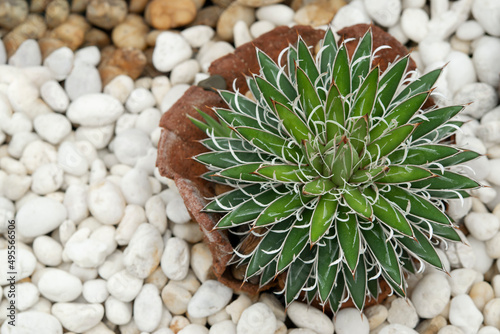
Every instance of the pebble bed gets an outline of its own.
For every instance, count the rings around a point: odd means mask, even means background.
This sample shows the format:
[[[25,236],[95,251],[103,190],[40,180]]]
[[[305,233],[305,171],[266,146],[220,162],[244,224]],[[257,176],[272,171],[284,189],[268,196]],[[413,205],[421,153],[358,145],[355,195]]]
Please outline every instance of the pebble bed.
[[[500,0],[418,0],[288,1],[285,5],[272,0],[213,1],[218,7],[201,0],[131,0],[129,6],[122,0],[71,1],[53,0],[45,9],[45,21],[17,1],[1,14],[0,73],[0,215],[0,286],[1,334],[13,333],[160,334],[413,334],[500,334],[500,185],[500,107],[498,103],[500,64]],[[440,105],[475,102],[467,106],[461,117],[468,120],[456,137],[457,145],[485,154],[461,170],[488,186],[474,191],[471,199],[449,201],[449,215],[467,227],[463,244],[440,245],[439,253],[449,274],[430,268],[409,277],[408,299],[389,297],[383,304],[365,308],[362,317],[357,309],[343,309],[333,319],[316,309],[296,301],[286,311],[274,295],[266,292],[255,298],[237,294],[214,279],[211,270],[212,257],[198,227],[191,219],[172,181],[160,176],[155,166],[160,118],[191,85],[207,78],[210,62],[279,25],[310,24],[321,28],[330,22],[336,31],[351,24],[372,22],[386,29],[401,42],[412,47],[412,56],[422,74],[447,64],[433,95]],[[5,311],[8,305],[7,228],[10,219],[16,220],[17,273],[16,328],[9,326]],[[39,11],[44,1],[33,1],[30,10]],[[161,17],[155,14],[163,10],[167,14]]]

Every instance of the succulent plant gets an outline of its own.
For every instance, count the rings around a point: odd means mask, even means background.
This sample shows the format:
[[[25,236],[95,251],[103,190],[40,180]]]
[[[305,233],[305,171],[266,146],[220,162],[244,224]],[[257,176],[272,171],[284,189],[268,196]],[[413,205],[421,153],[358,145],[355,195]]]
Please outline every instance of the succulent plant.
[[[213,182],[229,185],[235,189],[212,198],[203,210],[222,215],[215,228],[228,229],[239,236],[240,242],[234,249],[233,263],[245,266],[245,280],[256,277],[263,286],[284,272],[286,276],[283,292],[287,306],[301,295],[309,302],[317,298],[323,306],[329,305],[334,313],[349,297],[361,311],[368,297],[378,298],[382,278],[397,295],[406,296],[405,272],[420,270],[425,263],[444,271],[443,265],[435,249],[436,241],[461,241],[455,225],[445,211],[446,199],[469,197],[468,190],[480,186],[473,179],[449,170],[454,166],[478,157],[476,152],[454,148],[449,137],[463,124],[453,119],[464,106],[432,107],[424,110],[423,105],[430,96],[442,69],[434,70],[416,79],[408,71],[409,56],[396,60],[382,74],[378,66],[371,68],[379,48],[374,51],[370,29],[361,39],[353,54],[349,57],[345,41],[338,47],[332,31],[328,30],[315,57],[300,36],[296,45],[283,50],[277,64],[266,53],[256,50],[261,72],[246,79],[253,100],[238,92],[218,91],[230,109],[214,108],[215,118],[199,111],[204,121],[191,119],[208,137],[201,142],[209,151],[193,157],[209,169],[202,177]],[[257,240],[257,246],[250,250],[242,246],[249,240]]]

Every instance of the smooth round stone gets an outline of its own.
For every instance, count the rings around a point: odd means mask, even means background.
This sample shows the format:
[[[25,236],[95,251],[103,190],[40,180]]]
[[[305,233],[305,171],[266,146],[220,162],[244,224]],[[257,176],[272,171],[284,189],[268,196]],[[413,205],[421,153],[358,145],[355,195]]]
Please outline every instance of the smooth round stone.
[[[352,2],[347,5],[340,8],[335,15],[332,21],[332,27],[337,31],[341,29],[352,25],[359,24],[363,23],[368,24],[371,22],[371,18],[367,14],[365,9],[361,2],[355,5],[355,2]]]
[[[62,186],[63,182],[63,176],[64,172],[57,164],[51,163],[40,166],[33,174],[32,179],[31,190],[35,193],[41,195],[45,195],[56,191]]]
[[[102,88],[102,84],[100,76],[98,70],[93,66],[83,63],[76,63],[67,77],[65,81],[65,89],[67,93],[69,98],[73,101],[80,97],[91,94],[96,94],[101,92]]]
[[[336,315],[335,320],[335,332],[338,334],[346,334],[355,333],[364,334],[368,334],[370,330],[369,322],[366,316],[358,311],[357,309],[351,308],[341,309]],[[325,329],[322,331],[314,331],[320,333],[333,333],[333,331],[329,332]]]
[[[185,278],[187,274],[189,269],[190,255],[189,247],[186,241],[176,237],[172,237],[167,240],[165,249],[162,256],[161,261],[161,267],[166,276],[170,279],[175,280],[181,280]]]
[[[488,36],[484,36],[477,40],[474,48],[472,60],[475,66],[477,75],[480,81],[488,84],[496,88],[499,84],[500,63],[496,57],[497,54],[500,54],[500,38],[497,38]]]
[[[98,241],[104,245],[105,245],[105,252],[106,256],[107,256],[113,253],[117,247],[117,243],[115,240],[115,234],[116,230],[114,226],[107,225],[103,225],[93,230],[90,236],[90,239]]]
[[[500,37],[500,2],[493,0],[475,0],[472,5],[472,13],[474,17],[489,35]]]
[[[500,228],[500,221],[494,214],[488,213],[470,212],[465,218],[465,224],[471,234],[477,239],[483,241],[490,239],[497,233]]]
[[[378,330],[378,334],[419,334],[418,332],[410,328],[400,324],[390,324],[382,328],[379,332]]]
[[[276,329],[276,318],[271,309],[264,303],[258,302],[249,307],[243,311],[237,325],[237,333],[240,334],[246,333],[251,334],[274,334]]]
[[[16,286],[17,299],[16,308],[20,311],[24,311],[31,307],[38,302],[39,298],[39,293],[38,289],[36,285],[30,282],[25,282],[21,283],[18,283]],[[3,290],[6,298],[8,295],[8,289]]]
[[[477,334],[500,334],[500,330],[492,326],[484,326],[479,330]]]
[[[133,300],[139,293],[141,289],[143,284],[143,280],[132,275],[127,272],[127,270],[122,270],[110,276],[107,282],[107,288],[109,293],[114,297],[124,302],[129,302]]]
[[[464,332],[458,327],[450,325],[444,326],[446,327],[441,328],[437,334],[464,334]]]
[[[200,49],[196,58],[199,62],[203,72],[207,73],[211,63],[215,60],[223,56],[233,52],[235,50],[233,45],[227,42],[221,41],[211,42],[207,43],[202,47]],[[160,110],[164,110],[163,108]]]
[[[162,301],[159,295],[158,288],[152,284],[145,284],[136,298],[134,302],[133,315],[134,313],[134,320],[139,330],[146,332],[152,332],[157,328],[160,322],[162,314]]]
[[[275,4],[258,8],[255,13],[256,16],[259,21],[267,21],[272,23],[276,26],[287,25],[293,22],[294,13],[293,9],[288,6],[281,4]]]
[[[491,300],[495,297],[493,287],[487,282],[482,281],[474,284],[470,290],[469,295],[473,301],[476,307],[481,311],[483,311],[485,305]]]
[[[474,283],[478,281],[481,276],[478,272],[472,269],[468,268],[459,268],[450,272],[449,281],[451,289],[451,295],[455,296],[468,293],[471,287]]]
[[[177,196],[167,204],[166,209],[166,213],[169,220],[177,224],[185,224],[189,222],[191,218],[182,198],[183,197]]]
[[[410,300],[407,301],[402,298],[398,298],[392,301],[391,306],[388,311],[388,315],[387,320],[390,324],[396,323],[401,324],[405,326],[410,328],[414,328],[419,322],[419,318],[415,309],[413,305]]]
[[[233,31],[233,37],[235,46],[238,47],[242,45],[251,41],[252,39],[252,35],[251,37],[249,29],[248,24],[241,20],[240,20],[234,24]]]
[[[47,266],[57,266],[61,263],[62,259],[62,253],[63,249],[61,244],[52,238],[46,235],[42,235],[34,239],[32,247],[34,254],[39,262]]]
[[[209,334],[236,334],[236,325],[230,320],[223,320],[225,321],[221,321],[214,324],[210,327]]]
[[[213,280],[208,280],[202,284],[188,304],[188,312],[191,316],[196,318],[205,317],[214,314],[224,308],[232,298],[233,292],[232,290],[221,283]]]
[[[134,276],[143,279],[149,276],[157,267],[159,265],[163,250],[164,245],[162,237],[155,227],[148,223],[142,223],[137,229],[124,252],[123,262],[128,272]]]
[[[440,274],[430,274],[423,277],[417,284],[412,292],[411,299],[418,315],[422,318],[430,319],[440,314],[446,306],[450,298],[451,292],[450,286],[446,278]]]
[[[161,118],[161,112],[156,108],[147,108],[141,112],[136,120],[135,125],[136,128],[146,133],[150,133],[158,127],[159,122]]]
[[[32,275],[35,269],[37,263],[34,255],[28,250],[23,248],[18,248],[16,255],[16,270],[17,274],[15,277],[17,282],[21,280]],[[12,271],[9,266],[8,259],[8,250],[3,248],[0,252],[0,270],[5,273]],[[10,282],[6,280],[10,277],[5,274],[0,277],[0,285],[6,285]]]
[[[422,9],[418,8],[407,8],[402,12],[401,19],[401,26],[403,31],[408,38],[415,42],[420,42],[427,36],[428,32],[427,26],[429,21],[429,17],[427,13]]]
[[[99,63],[101,59],[99,48],[95,46],[89,46],[80,49],[75,52],[75,56],[74,59],[75,63],[78,62],[82,62],[93,66],[97,66]]]
[[[376,1],[364,0],[365,7],[368,14],[375,22],[384,27],[390,27],[394,25],[398,22],[400,16],[401,10],[401,0],[382,0]]]
[[[125,104],[127,110],[132,113],[139,113],[144,110],[148,108],[155,107],[156,101],[152,93],[148,89],[142,88],[135,88],[130,94]]]
[[[6,175],[2,183],[3,183],[2,189],[4,196],[10,200],[16,201],[22,198],[26,193],[30,187],[31,183],[31,177],[24,175],[10,174]]]
[[[189,302],[193,295],[186,289],[175,281],[171,280],[173,281],[168,282],[162,290],[161,297],[167,309],[173,314],[178,315],[182,315],[187,311],[187,307]]]
[[[87,331],[97,325],[102,319],[104,315],[104,307],[100,304],[69,303],[55,303],[52,307],[51,311],[54,316],[59,319],[64,328],[70,331],[78,332],[79,333]]]
[[[74,300],[82,293],[82,283],[77,277],[63,270],[52,268],[48,268],[42,272],[38,282],[38,287],[41,294],[48,299],[55,302],[69,302]]]
[[[170,89],[168,91],[164,96],[160,105],[160,111],[163,113],[167,112],[184,94],[190,87],[189,85],[185,84],[180,84],[175,86],[174,86]]]
[[[81,185],[75,184],[69,186],[66,190],[64,199],[63,203],[67,210],[69,219],[76,223],[80,222],[87,217],[88,217],[89,213],[87,201],[88,191],[88,185]]]
[[[63,329],[58,319],[52,315],[46,312],[32,311],[28,311],[17,313],[16,324],[15,328],[9,325],[8,321],[4,321],[0,329],[1,334],[30,333],[45,334],[63,334]]]
[[[488,256],[494,259],[499,259],[500,257],[500,232],[497,232],[493,237],[485,242],[486,250]]]
[[[52,52],[47,56],[43,62],[43,65],[49,68],[53,78],[58,81],[66,80],[73,67],[73,60],[74,56],[73,52],[70,48],[66,47],[62,47]]]
[[[471,248],[475,256],[475,260],[472,267],[474,269],[480,273],[485,274],[491,267],[493,263],[493,259],[488,256],[484,242],[478,240],[472,236],[469,235],[467,238]]]
[[[130,94],[134,89],[134,82],[129,76],[125,75],[119,75],[111,80],[104,88],[104,93],[111,96],[115,98],[122,103],[125,103]]]
[[[65,112],[69,105],[69,98],[64,90],[58,82],[54,80],[49,80],[42,85],[40,89],[40,94],[42,98],[47,104],[51,109],[57,112]]]
[[[124,108],[122,104],[119,100],[108,94],[95,93],[93,94],[87,94],[78,98],[71,103],[67,111],[66,115],[71,122],[79,125],[96,127],[110,124],[116,121],[124,112]]]
[[[101,303],[105,302],[109,295],[106,286],[107,282],[102,279],[95,279],[84,282],[82,291],[82,295],[88,303]]]
[[[207,328],[204,326],[197,324],[189,324],[178,332],[178,334],[208,334],[209,332],[208,328]]]
[[[88,194],[88,208],[92,215],[102,223],[108,225],[114,225],[119,223],[124,213],[126,203],[118,187],[109,181],[101,181],[90,186]]]
[[[36,40],[32,39],[27,39],[21,43],[15,53],[8,59],[8,64],[17,67],[24,67],[37,66],[41,65],[42,58],[40,49],[38,44]]]
[[[365,309],[364,312],[368,320],[370,329],[372,330],[376,328],[380,325],[386,320],[388,315],[388,311],[386,307],[382,305],[374,305]]]
[[[212,27],[205,25],[195,25],[197,26],[190,27],[182,30],[181,35],[193,48],[199,48],[209,41],[215,35],[215,31]]]
[[[32,130],[32,123],[26,114],[22,113],[18,111],[9,118],[5,122],[2,126],[3,131],[7,134],[12,135],[17,132],[28,132]]]
[[[191,84],[195,79],[196,74],[200,71],[200,66],[197,60],[192,59],[188,59],[175,66],[171,72],[170,78],[172,85],[183,84]]]
[[[105,314],[107,319],[112,323],[116,325],[124,325],[130,322],[132,318],[132,302],[124,302],[119,300],[112,296],[109,296],[104,304],[105,308]]]
[[[288,308],[287,312],[288,316],[293,323],[298,327],[306,328],[311,329],[318,333],[325,334],[332,334],[334,330],[334,326],[331,320],[323,313],[317,309],[309,306],[303,303],[297,302],[293,302]],[[345,316],[350,316],[348,312]]]
[[[231,318],[234,323],[238,323],[239,320],[244,310],[251,306],[252,305],[252,301],[247,295],[241,294],[237,299],[232,302],[227,306],[226,305],[225,311],[229,314]]]
[[[190,45],[182,35],[172,32],[166,31],[159,34],[156,40],[156,44],[153,53],[153,57],[152,59],[154,67],[161,72],[169,72],[178,64],[192,57],[192,50]]]
[[[457,28],[456,35],[459,39],[466,41],[470,41],[480,37],[484,34],[484,30],[480,24],[476,21],[472,20],[470,20],[463,23]]]
[[[460,328],[467,334],[477,333],[478,330],[483,321],[483,316],[479,310],[477,309],[472,300],[469,296],[464,294],[457,296],[452,299],[450,304],[449,319],[451,324]]]
[[[446,77],[448,84],[448,86],[452,93],[459,91],[462,87],[470,83],[476,82],[476,74],[473,62],[468,55],[462,52],[458,51],[451,51],[445,60],[448,64],[446,70]]]
[[[36,141],[40,138],[38,135],[32,132],[19,132],[21,133],[16,133],[12,135],[11,139],[8,146],[7,151],[11,157],[19,159],[23,154],[24,149],[31,143]],[[48,145],[53,148],[49,143]],[[55,148],[54,151],[55,153]]]
[[[134,168],[129,171],[122,177],[120,185],[122,193],[125,199],[128,204],[134,204],[144,206],[147,200],[152,196],[152,192],[151,185],[149,181],[147,172],[141,169]]]
[[[190,264],[193,271],[198,279],[202,282],[206,281],[212,274],[213,266],[213,259],[212,254],[207,244],[202,242],[199,242],[192,247],[191,252],[191,259]]]
[[[276,27],[275,24],[271,23],[272,22],[260,20],[253,23],[250,27],[250,32],[253,37],[253,38],[257,38],[266,33],[271,31],[272,30]]]
[[[492,86],[486,83],[470,83],[461,87],[456,93],[453,99],[453,104],[464,104],[474,102],[464,108],[463,114],[479,119],[496,106],[497,94]]]
[[[53,199],[44,197],[38,197],[27,202],[18,210],[16,217],[16,226],[19,233],[26,237],[35,237],[49,233],[58,227],[67,218],[67,211],[63,204]]]
[[[492,326],[498,328],[500,328],[500,298],[495,298],[491,300],[485,305],[483,312],[484,316],[484,324],[488,326]]]
[[[137,129],[127,129],[117,136],[115,138],[112,143],[113,150],[115,154],[117,159],[122,163],[130,166],[134,166],[138,159],[143,156],[146,155],[149,149],[152,145],[148,135],[142,131]]]
[[[115,239],[118,245],[128,245],[133,236],[137,229],[142,223],[146,221],[146,217],[145,212],[143,208],[139,206],[131,204],[126,206],[123,216],[116,230]]]
[[[104,243],[97,240],[88,238],[91,232],[90,229],[81,227],[67,242],[65,245],[64,255],[77,265],[83,268],[95,268],[102,264],[106,257],[106,246]]]
[[[58,165],[67,173],[77,176],[81,176],[87,173],[89,168],[89,163],[84,154],[74,142],[65,141],[59,145],[57,161],[58,159]]]

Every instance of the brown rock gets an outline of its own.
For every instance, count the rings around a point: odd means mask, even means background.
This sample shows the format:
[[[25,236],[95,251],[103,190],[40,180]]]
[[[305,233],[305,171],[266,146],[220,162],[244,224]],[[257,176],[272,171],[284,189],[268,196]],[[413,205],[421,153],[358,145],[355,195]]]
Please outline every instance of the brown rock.
[[[153,0],[146,6],[145,18],[148,23],[156,29],[165,30],[186,25],[193,21],[196,16],[196,11],[197,11],[195,3],[191,0]]]
[[[212,3],[215,5],[219,6],[223,8],[227,8],[232,3],[236,1],[234,0],[212,0]]]
[[[71,3],[71,12],[78,13],[84,12],[86,9],[90,1],[91,0],[72,0]]]
[[[72,20],[68,20],[62,24],[57,27],[49,33],[49,37],[58,39],[62,41],[63,43],[74,51],[83,44],[86,30],[82,25],[77,18]]]
[[[222,39],[228,41],[233,41],[233,28],[236,22],[241,20],[245,22],[249,27],[255,20],[254,10],[253,8],[241,5],[235,2],[225,9],[219,18],[216,29],[218,36]]]
[[[110,39],[108,34],[101,30],[96,28],[91,28],[90,30],[85,33],[84,41],[84,45],[82,46],[96,46],[99,48],[103,48],[108,45],[110,44]]]
[[[153,47],[156,45],[156,40],[158,36],[162,31],[158,30],[151,30],[146,36],[146,42],[148,46]]]
[[[68,2],[65,0],[52,0],[47,6],[45,12],[45,19],[48,27],[53,28],[61,24],[68,19],[70,10]]]
[[[123,47],[133,47],[138,49],[143,50],[147,47],[146,38],[149,28],[145,23],[142,17],[134,14],[129,14],[124,22],[120,23],[113,29],[112,34],[112,40],[115,45],[120,48]]]
[[[43,60],[44,59],[54,51],[59,48],[66,46],[64,42],[58,39],[54,38],[46,37],[44,37],[40,39],[39,38],[38,42],[41,52]]]
[[[242,5],[252,7],[260,7],[278,3],[283,2],[283,0],[236,0],[236,2]]]
[[[24,0],[8,0],[0,2],[0,26],[8,29],[12,29],[20,24],[27,18],[28,14],[28,3]]]
[[[129,12],[136,13],[142,13],[144,10],[149,0],[130,0],[129,3]]]
[[[193,1],[195,5],[197,10],[199,10],[204,6],[205,2],[205,0],[193,0]]]
[[[12,56],[19,46],[23,42],[28,39],[39,39],[45,34],[46,30],[46,25],[44,19],[40,15],[36,14],[30,14],[24,22],[16,27],[11,31],[4,36],[3,40],[7,53],[8,57]]]
[[[145,66],[143,71],[143,75],[147,77],[154,77],[163,75],[165,74],[157,70],[154,66],[152,62],[152,56],[154,51],[154,47],[150,47],[144,51],[145,57],[146,55],[147,62],[146,66]]]
[[[446,319],[443,316],[439,315],[438,316],[432,319],[425,320],[420,323],[415,329],[418,333],[423,334],[437,334],[441,328],[446,327],[447,323]]]
[[[100,73],[103,86],[110,82],[112,79],[118,75],[123,74],[130,76],[134,80],[138,78],[142,72],[146,64],[146,57],[142,51],[134,48],[118,48],[109,54],[103,50],[101,57],[101,62],[98,68]]]
[[[35,13],[39,13],[43,12],[48,4],[51,0],[34,0],[30,1],[30,12]]]
[[[343,0],[319,0],[308,4],[297,10],[293,20],[298,24],[305,25],[310,25],[315,27],[326,24],[329,24],[338,10],[347,3]]]
[[[216,27],[220,16],[224,10],[224,8],[219,6],[208,6],[199,10],[195,19],[189,26],[202,25],[206,25],[211,27],[214,28]]]
[[[124,20],[127,14],[127,3],[123,0],[91,0],[87,7],[86,14],[88,21],[98,27],[105,29],[110,29],[114,27]]]

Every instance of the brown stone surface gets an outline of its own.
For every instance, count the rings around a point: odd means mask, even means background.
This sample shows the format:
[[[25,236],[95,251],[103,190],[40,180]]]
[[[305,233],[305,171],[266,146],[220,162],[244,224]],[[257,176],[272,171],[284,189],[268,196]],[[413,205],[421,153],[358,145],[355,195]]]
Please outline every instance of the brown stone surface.
[[[54,51],[59,48],[62,47],[66,46],[61,40],[54,38],[46,37],[38,40],[38,43],[41,51],[42,57],[42,59],[44,59]]]
[[[12,29],[22,23],[26,18],[28,14],[28,3],[24,0],[8,0],[0,2],[0,27]]]
[[[217,22],[220,16],[224,10],[225,9],[219,6],[208,6],[199,10],[197,13],[195,20],[189,24],[189,26],[202,25],[206,25],[215,28],[217,24]]]
[[[145,19],[150,25],[156,29],[165,30],[186,25],[193,21],[195,19],[197,11],[195,3],[191,0],[153,0],[147,4],[145,12]]]
[[[134,48],[119,48],[111,52],[102,52],[101,56],[102,60],[98,68],[100,73],[103,85],[104,86],[117,76],[123,74],[130,76],[134,80],[138,78],[146,65],[146,57],[142,51]]]
[[[108,34],[101,30],[96,28],[92,28],[85,33],[84,41],[84,45],[82,46],[96,46],[99,48],[103,48],[109,45],[110,43],[110,39]]]
[[[86,9],[86,16],[89,22],[90,22],[96,26],[105,29],[110,29],[114,27],[124,20],[126,16],[128,11],[127,6],[127,2],[123,0],[91,0],[88,5]]]
[[[52,0],[47,6],[45,12],[45,19],[48,27],[53,28],[61,24],[68,19],[70,11],[69,5],[66,0]]]
[[[22,43],[23,42],[28,39],[38,39],[42,37],[46,31],[46,25],[44,19],[40,15],[36,14],[30,14],[24,22],[16,27],[8,33],[3,37],[3,42],[5,46],[7,53],[8,57],[11,57]]]

